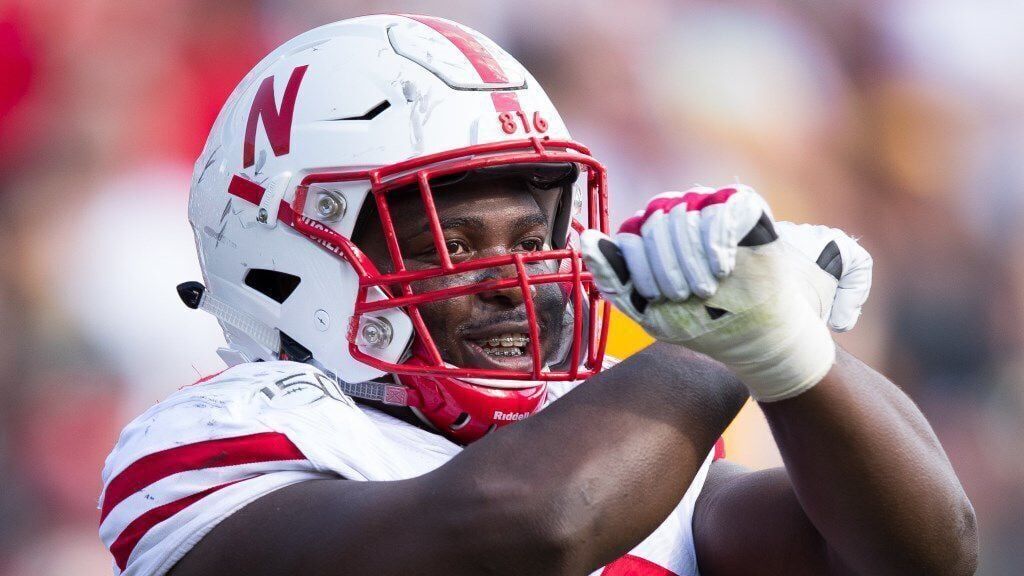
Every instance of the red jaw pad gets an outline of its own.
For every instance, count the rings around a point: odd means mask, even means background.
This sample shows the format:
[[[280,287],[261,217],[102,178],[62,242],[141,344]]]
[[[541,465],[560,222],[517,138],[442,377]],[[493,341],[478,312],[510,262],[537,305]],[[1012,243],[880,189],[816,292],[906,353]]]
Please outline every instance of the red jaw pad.
[[[540,410],[547,396],[547,384],[543,382],[531,387],[515,389],[503,389],[481,386],[459,379],[441,376],[419,375],[399,375],[398,380],[404,385],[408,386],[418,398],[418,412],[441,433],[460,444],[469,444],[495,429],[524,419]],[[414,357],[408,363],[413,365],[423,362]]]

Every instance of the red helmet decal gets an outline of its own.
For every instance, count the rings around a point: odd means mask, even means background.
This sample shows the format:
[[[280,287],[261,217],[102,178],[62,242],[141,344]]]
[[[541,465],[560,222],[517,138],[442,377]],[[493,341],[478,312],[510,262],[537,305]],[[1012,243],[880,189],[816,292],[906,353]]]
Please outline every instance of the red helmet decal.
[[[262,119],[267,138],[275,155],[279,156],[287,154],[290,148],[291,128],[298,90],[308,66],[304,65],[295,68],[292,72],[284,92],[280,109],[277,108],[274,92],[274,76],[269,76],[263,80],[256,93],[248,116],[243,151],[243,167],[248,168],[254,164],[256,132],[258,119]]]

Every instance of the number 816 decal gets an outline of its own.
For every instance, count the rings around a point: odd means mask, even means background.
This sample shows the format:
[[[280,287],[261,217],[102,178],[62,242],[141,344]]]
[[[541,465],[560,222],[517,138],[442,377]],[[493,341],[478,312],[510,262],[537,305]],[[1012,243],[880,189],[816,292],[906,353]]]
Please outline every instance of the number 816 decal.
[[[545,133],[548,129],[548,121],[541,116],[539,111],[533,112],[532,123],[523,111],[518,110],[514,112],[503,112],[498,115],[498,120],[500,123],[503,131],[507,134],[513,134],[518,130],[520,125],[527,134],[534,130],[539,133]]]

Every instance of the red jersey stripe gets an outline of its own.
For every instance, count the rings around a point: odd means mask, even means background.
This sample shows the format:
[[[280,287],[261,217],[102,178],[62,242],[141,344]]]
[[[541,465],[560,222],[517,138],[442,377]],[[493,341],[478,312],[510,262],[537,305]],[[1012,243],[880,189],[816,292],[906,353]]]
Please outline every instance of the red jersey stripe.
[[[170,503],[152,509],[141,515],[128,525],[111,545],[110,550],[119,569],[123,571],[132,552],[139,541],[151,528],[212,493],[231,485],[257,476],[251,477],[215,486],[208,489]]]
[[[282,433],[268,432],[243,436],[205,441],[172,448],[144,456],[130,465],[109,483],[104,493],[100,524],[119,503],[143,488],[171,475],[187,471],[261,462],[305,459],[303,453]]]
[[[649,560],[636,556],[630,555],[626,555],[607,565],[601,573],[601,576],[677,576],[676,574],[665,568]]]
[[[486,83],[507,83],[508,79],[503,69],[497,61],[477,39],[453,23],[434,17],[418,15],[403,15],[429,27],[441,34],[460,50],[465,55],[479,75],[482,81]]]

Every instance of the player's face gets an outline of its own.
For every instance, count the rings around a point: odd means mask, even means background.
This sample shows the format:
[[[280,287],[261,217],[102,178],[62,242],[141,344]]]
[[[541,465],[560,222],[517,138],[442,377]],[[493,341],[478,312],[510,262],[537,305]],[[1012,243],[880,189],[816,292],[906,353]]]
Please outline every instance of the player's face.
[[[449,253],[453,263],[514,253],[551,249],[551,226],[559,196],[559,190],[536,191],[515,178],[452,184],[434,192],[433,197]],[[516,287],[448,299],[420,306],[420,312],[444,360],[456,366],[527,371],[532,367],[526,309],[522,292]],[[440,262],[418,192],[391,198],[389,205],[406,268],[412,270],[439,266]],[[540,326],[541,347],[545,362],[553,362],[563,338],[563,317],[569,300],[557,284],[543,284],[532,288],[532,298]],[[465,285],[489,279],[515,277],[515,268],[511,265],[416,282],[412,286],[417,293]],[[381,270],[391,270],[390,259],[379,226],[367,226],[355,240]],[[530,274],[553,272],[557,266],[553,261],[528,265]]]

